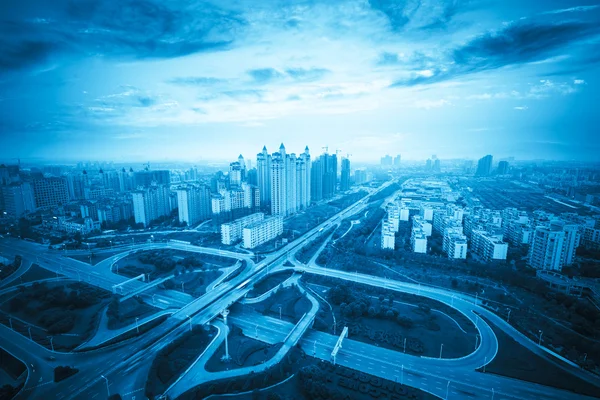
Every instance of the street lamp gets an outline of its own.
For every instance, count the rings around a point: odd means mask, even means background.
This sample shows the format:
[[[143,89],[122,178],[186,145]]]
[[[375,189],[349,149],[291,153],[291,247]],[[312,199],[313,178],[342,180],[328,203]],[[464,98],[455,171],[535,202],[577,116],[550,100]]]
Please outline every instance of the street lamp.
[[[30,340],[33,341],[31,331],[31,326],[28,326],[28,331]]]
[[[407,339],[405,336],[403,346],[404,349],[403,352],[406,353],[406,345]]]
[[[138,317],[136,317],[135,320],[136,324],[136,328],[137,334],[139,334],[139,330]]]
[[[279,306],[279,318],[281,321],[282,317],[282,308],[283,307]]]
[[[153,305],[155,305],[155,298],[156,294],[154,294],[153,293],[152,298]]]
[[[53,341],[53,337],[51,336],[47,337],[51,340],[50,341],[52,352],[56,351],[54,350]]]
[[[447,384],[446,394],[445,399],[447,400],[449,395],[449,389],[450,381],[448,381]]]
[[[487,357],[486,355],[484,362],[483,369],[483,373],[485,373],[487,361]]]
[[[258,339],[258,325],[255,325],[255,338]]]
[[[492,390],[492,395],[491,400],[493,400],[494,399],[495,391],[493,387]]]
[[[479,342],[479,334],[476,334],[476,337],[475,350],[477,349]]]
[[[509,308],[507,308],[508,313],[507,318],[507,323],[510,324],[510,315],[512,310]]]
[[[12,322],[12,318],[10,317],[9,317],[9,322],[11,330],[15,330],[13,328]]]
[[[185,316],[189,319],[189,323],[190,333],[192,330],[192,320],[190,316],[188,315]]]
[[[539,330],[539,337],[538,346],[541,346],[541,343],[543,332],[542,330]]]
[[[402,363],[401,368],[401,383],[403,386],[403,379],[404,371],[403,373],[404,369],[404,365]]]
[[[440,354],[439,358],[441,359],[442,358],[443,344],[443,342],[440,347]]]
[[[109,398],[110,396],[110,392],[108,379],[103,375],[100,376],[106,381],[107,394]]]

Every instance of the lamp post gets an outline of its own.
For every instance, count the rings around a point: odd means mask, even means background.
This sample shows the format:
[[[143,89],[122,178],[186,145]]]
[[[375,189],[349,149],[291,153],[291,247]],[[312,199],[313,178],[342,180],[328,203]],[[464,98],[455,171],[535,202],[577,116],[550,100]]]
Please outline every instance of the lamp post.
[[[477,349],[479,342],[479,334],[476,334],[475,350]]]
[[[483,372],[485,373],[487,361],[487,357],[486,355],[484,362],[483,368]]]
[[[225,355],[222,359],[222,361],[228,362],[231,358],[228,351],[228,335],[226,335],[225,338]],[[230,310],[226,309],[220,312],[224,320],[225,325],[227,325],[227,317],[229,313],[229,311]]]
[[[279,306],[279,318],[281,321],[282,317],[282,308],[283,307]]]
[[[255,325],[255,338],[258,339],[258,325]]]
[[[136,317],[135,320],[136,324],[136,328],[137,334],[139,334],[139,330],[138,317]]]
[[[30,340],[33,341],[31,331],[31,326],[28,326],[28,331]]]
[[[108,379],[103,375],[100,376],[105,380],[106,384],[107,394],[107,396],[110,397],[110,392]]]
[[[507,308],[508,313],[507,318],[507,323],[510,324],[510,315],[512,310],[509,308]]]
[[[539,335],[538,346],[541,346],[541,343],[543,332],[542,330],[539,330]]]
[[[156,294],[153,294],[152,297],[152,302],[154,306],[155,304],[155,298]]]
[[[184,283],[183,281],[181,285],[182,289],[182,292],[185,293],[184,288]]]
[[[439,358],[441,359],[442,358],[443,344],[443,342],[440,347],[440,354]]]
[[[405,336],[403,346],[404,349],[403,352],[406,353],[406,343],[407,339]]]
[[[493,400],[494,399],[495,391],[493,387],[492,390],[492,395],[491,400]]]
[[[317,341],[315,339],[314,343],[313,354],[313,356],[316,356],[316,347]]]
[[[189,328],[191,332],[192,330],[192,320],[190,316],[188,315],[185,316],[189,319]]]
[[[404,366],[402,363],[401,368],[401,382],[402,386],[404,384],[403,381],[404,370]]]
[[[51,348],[52,352],[56,351],[54,350],[53,341],[53,337],[51,336],[47,337],[50,339]]]
[[[445,399],[447,400],[449,395],[449,391],[450,381],[448,381],[447,384],[446,394]]]

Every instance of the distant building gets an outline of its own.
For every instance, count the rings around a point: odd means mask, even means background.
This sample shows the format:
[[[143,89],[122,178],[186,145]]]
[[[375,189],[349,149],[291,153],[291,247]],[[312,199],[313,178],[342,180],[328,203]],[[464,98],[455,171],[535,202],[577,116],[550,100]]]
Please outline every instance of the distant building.
[[[10,216],[17,218],[19,218],[36,210],[34,193],[31,185],[27,182],[23,182],[21,183],[15,183],[4,186],[0,186],[0,195],[5,212]]]
[[[161,185],[154,185],[148,188],[132,192],[133,207],[135,222],[138,223],[142,223],[146,228],[150,223],[150,222],[161,217],[169,215],[171,210],[170,201],[170,191],[168,187]]]
[[[497,173],[500,175],[504,175],[508,173],[509,165],[508,161],[500,161],[498,164]]]
[[[67,204],[69,200],[68,188],[66,179],[62,177],[48,177],[46,178],[37,179],[33,181],[33,185],[36,207],[39,208],[43,208],[54,207]]]
[[[207,186],[201,185],[191,185],[193,186],[180,187],[175,190],[177,194],[178,204],[178,214],[180,223],[186,223],[189,227],[203,221],[209,219],[211,214],[211,199],[210,190]]]
[[[265,207],[270,204],[271,196],[271,156],[272,155],[268,154],[266,146],[264,146],[262,152],[257,155],[257,184],[259,188],[260,192],[261,200],[261,207]]]
[[[340,187],[340,191],[345,191],[349,190],[350,186],[350,160],[347,158],[343,158],[341,162],[341,174]]]
[[[492,168],[492,163],[493,159],[492,155],[486,155],[478,161],[478,163],[477,170],[475,175],[478,176],[489,176],[491,172]]]
[[[133,173],[133,180],[136,187],[148,187],[153,184],[169,186],[171,182],[170,181],[170,170],[143,170]]]
[[[400,167],[401,163],[401,156],[399,153],[395,158],[394,156],[393,165],[393,166],[397,168]]]
[[[249,225],[243,228],[243,248],[251,249],[276,238],[283,233],[283,216],[272,216]]]
[[[382,221],[381,248],[383,249],[395,250],[395,232],[393,225],[390,221]]]
[[[388,155],[381,157],[381,166],[383,167],[387,167],[392,166],[393,162],[392,156]]]
[[[354,171],[354,180],[355,184],[360,185],[367,183],[371,179],[369,179],[367,171],[363,169],[358,169]]]
[[[288,155],[282,143],[278,152],[271,155],[270,173],[271,207],[271,214],[285,216],[291,215],[302,209],[306,208],[310,205],[311,197],[311,182],[310,157],[308,147],[306,147],[305,152],[298,157],[293,153]]]

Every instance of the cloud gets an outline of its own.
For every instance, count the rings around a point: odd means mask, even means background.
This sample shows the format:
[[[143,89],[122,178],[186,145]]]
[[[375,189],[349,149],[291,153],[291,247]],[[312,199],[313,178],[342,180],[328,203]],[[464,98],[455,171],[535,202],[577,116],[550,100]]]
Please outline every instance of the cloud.
[[[600,5],[592,5],[590,6],[577,6],[564,9],[559,9],[547,11],[542,13],[547,15],[567,13],[580,12],[590,11],[596,9],[600,7]]]
[[[515,106],[514,109],[517,110],[523,111],[528,109],[528,106]]]
[[[42,63],[54,56],[69,56],[84,57],[97,54],[112,57],[129,57],[134,59],[157,58],[172,58],[202,52],[226,49],[236,40],[240,31],[245,25],[245,21],[238,13],[227,11],[209,3],[198,3],[179,10],[171,8],[164,2],[156,0],[129,0],[119,1],[83,0],[77,1],[57,0],[45,3],[24,0],[22,6],[9,7],[0,24],[0,46],[3,50],[0,59],[0,71],[14,70]],[[44,18],[49,14],[53,18]]]
[[[213,77],[205,77],[199,76],[197,77],[179,77],[168,80],[167,83],[176,85],[189,86],[209,86],[227,82],[227,80]]]
[[[368,3],[372,9],[384,15],[389,23],[390,27],[393,31],[400,31],[407,28],[424,29],[438,29],[445,28],[451,21],[454,16],[462,9],[469,7],[469,1],[457,0],[442,0],[434,2],[430,2],[418,0],[369,0]]]
[[[268,83],[281,79],[283,76],[283,74],[277,70],[273,68],[263,68],[259,69],[252,69],[247,71],[248,75],[257,83],[261,84]]]
[[[586,84],[585,80],[580,79],[576,79],[572,82],[576,85],[581,85]]]
[[[286,74],[295,80],[302,81],[314,81],[320,79],[331,72],[330,70],[323,68],[289,68],[285,70]]]
[[[553,55],[558,50],[577,41],[592,37],[600,32],[600,27],[594,24],[573,21],[561,23],[537,24],[526,22],[519,22],[511,24],[499,31],[486,33],[473,39],[462,46],[456,48],[448,53],[444,62],[436,68],[431,69],[433,73],[430,77],[416,74],[409,78],[397,81],[391,86],[410,86],[438,82],[473,73],[542,60]]]
[[[451,104],[448,100],[444,99],[441,99],[437,100],[420,100],[415,102],[414,105],[417,108],[429,109],[433,108],[437,108],[441,107],[445,105],[449,105]]]

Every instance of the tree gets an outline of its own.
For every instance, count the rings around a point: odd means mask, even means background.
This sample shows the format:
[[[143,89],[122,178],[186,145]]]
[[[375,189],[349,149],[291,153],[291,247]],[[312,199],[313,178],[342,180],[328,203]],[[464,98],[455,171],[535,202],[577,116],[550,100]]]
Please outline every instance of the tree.
[[[368,313],[370,317],[374,317],[378,314],[377,313],[374,307],[372,305],[370,308],[369,306]]]

